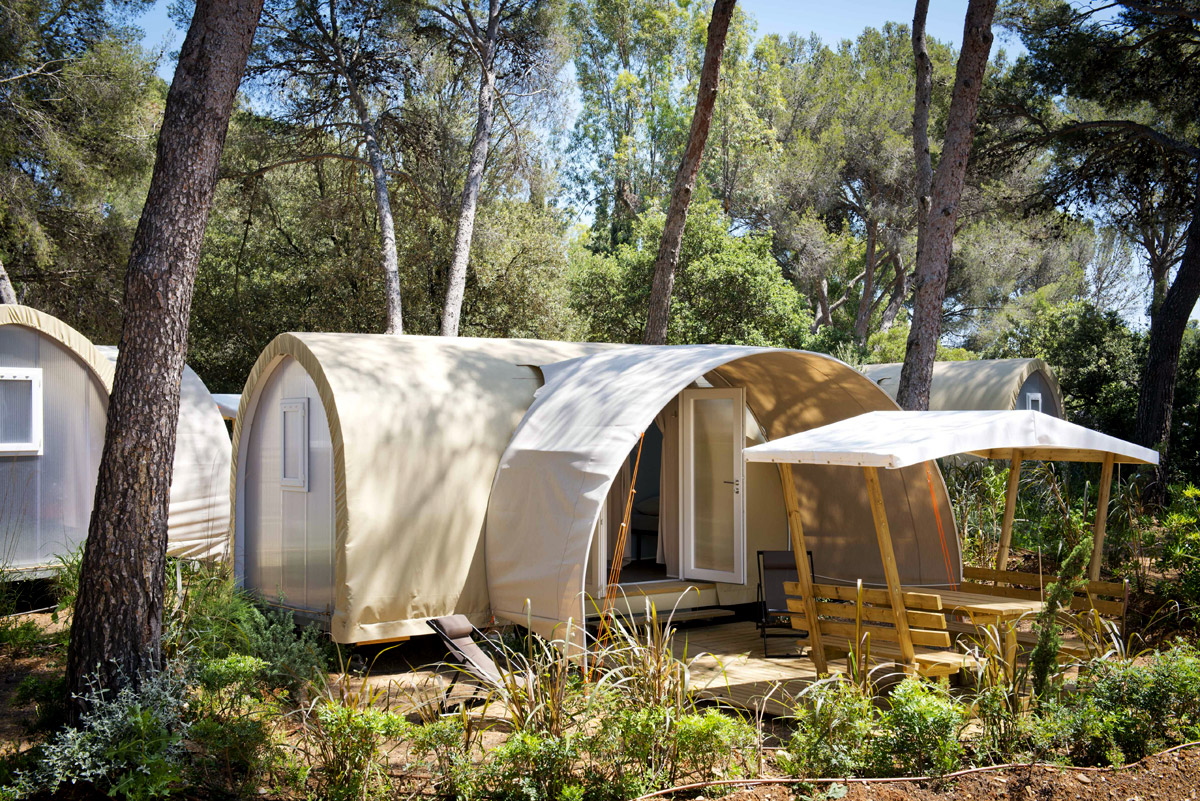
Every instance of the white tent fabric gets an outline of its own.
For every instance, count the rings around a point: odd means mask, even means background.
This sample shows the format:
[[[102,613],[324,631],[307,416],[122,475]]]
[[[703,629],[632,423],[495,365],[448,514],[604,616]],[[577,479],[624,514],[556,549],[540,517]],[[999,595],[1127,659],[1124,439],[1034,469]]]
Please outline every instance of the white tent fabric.
[[[813,428],[844,417],[896,406],[874,383],[840,361],[820,354],[738,346],[705,345],[662,347],[626,346],[542,367],[545,382],[505,450],[495,476],[486,521],[486,560],[489,594],[494,614],[522,623],[528,620],[541,635],[565,636],[563,625],[584,615],[585,566],[597,518],[614,479],[641,433],[679,392],[706,375],[714,385],[745,387],[747,404],[768,438]],[[817,467],[795,471],[804,524],[814,551],[821,549],[817,568],[859,576],[879,562],[865,501],[865,488],[846,482],[840,471]],[[953,520],[941,475],[922,467],[885,476],[884,494],[909,511],[894,521],[903,578],[910,583],[941,583],[946,570],[943,554],[932,546],[922,553],[923,534],[935,530],[934,501],[943,520]],[[956,542],[952,562],[959,564]]]
[[[216,404],[221,413],[223,418],[227,420],[235,420],[241,399],[241,393],[212,393],[212,399]]]
[[[222,558],[226,552],[230,514],[229,486],[232,444],[218,407],[200,377],[185,365],[180,391],[180,407],[168,517],[168,555],[192,559]],[[97,346],[97,350],[115,364],[118,352],[116,346]]]
[[[878,411],[859,416],[748,448],[744,452],[746,461],[806,464],[870,466],[895,469],[957,454],[967,454],[988,458],[1009,460],[1018,449],[1026,459],[1085,461],[1103,461],[1106,454],[1113,454],[1117,463],[1158,464],[1157,452],[1036,411]]]
[[[961,411],[1011,410],[1016,408],[1026,382],[1036,375],[1049,394],[1044,400],[1047,410],[1054,409],[1060,417],[1064,399],[1053,371],[1041,358],[1014,358],[1010,359],[947,361],[935,361],[930,392],[929,411]],[[861,365],[860,370],[879,385],[890,397],[895,398],[903,365],[899,363]]]

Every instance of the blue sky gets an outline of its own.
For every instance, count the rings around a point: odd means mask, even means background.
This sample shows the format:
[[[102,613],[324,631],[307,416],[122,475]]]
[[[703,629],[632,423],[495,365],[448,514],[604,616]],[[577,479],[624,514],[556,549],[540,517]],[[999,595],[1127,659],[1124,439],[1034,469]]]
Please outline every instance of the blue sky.
[[[867,26],[879,26],[888,21],[911,22],[913,3],[908,0],[856,0],[852,2],[833,0],[742,0],[740,7],[757,21],[757,34],[798,32],[806,36],[814,32],[828,43],[847,38],[853,38]],[[168,0],[157,0],[154,6],[136,18],[136,24],[145,31],[144,43],[147,48],[156,51],[162,49],[167,55],[160,67],[159,74],[169,80],[175,66],[168,56],[181,45],[183,35],[167,16]],[[932,0],[926,29],[932,37],[958,45],[961,39],[967,0]],[[1010,51],[1014,43],[1002,42]]]

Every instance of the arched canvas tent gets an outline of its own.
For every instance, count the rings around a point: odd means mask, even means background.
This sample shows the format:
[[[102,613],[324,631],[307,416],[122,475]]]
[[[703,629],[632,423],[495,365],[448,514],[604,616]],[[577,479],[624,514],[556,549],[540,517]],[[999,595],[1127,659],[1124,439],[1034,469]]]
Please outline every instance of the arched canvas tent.
[[[238,574],[249,588],[313,615],[328,615],[335,641],[362,642],[428,633],[426,619],[457,612],[482,620],[494,613],[522,623],[530,610],[540,632],[583,613],[585,577],[603,505],[639,436],[686,392],[734,395],[752,420],[746,438],[759,441],[874,409],[895,409],[894,403],[856,371],[826,356],[799,352],[718,346],[656,348],[516,340],[334,334],[283,334],[267,346],[248,378],[235,424],[233,545]],[[858,576],[869,570],[870,557],[858,554],[870,529],[857,498],[866,489],[836,485],[819,469],[798,471],[806,510],[821,550],[816,567]],[[887,492],[912,510],[895,528],[909,547],[904,568],[912,582],[946,584],[944,555],[928,549],[935,501],[949,531],[954,527],[940,474],[898,470]],[[745,547],[786,547],[788,533],[776,470],[745,476]],[[721,604],[754,600],[754,579],[745,575],[737,582],[715,583]]]
[[[1063,417],[1063,401],[1058,382],[1051,368],[1040,358],[935,362],[929,407],[929,411],[974,411],[1035,410],[1057,417]],[[897,393],[902,363],[863,365],[862,371],[894,399]]]
[[[531,620],[538,632],[563,634],[562,624],[585,614],[585,566],[597,518],[623,458],[662,407],[698,379],[743,390],[746,405],[767,439],[812,428],[872,410],[895,409],[894,403],[852,368],[828,356],[806,352],[709,345],[668,347],[626,346],[557,365],[543,365],[546,382],[501,459],[487,519],[487,559],[489,591],[495,614],[517,621]],[[794,471],[804,528],[810,535],[816,572],[834,579],[860,577],[882,583],[883,576],[864,499],[867,489],[824,467],[807,467]],[[958,573],[962,566],[956,542],[948,558],[930,537],[940,516],[953,531],[952,512],[937,468],[922,465],[895,472],[884,484],[884,494],[909,512],[895,523],[901,574],[909,584],[940,586],[958,581],[958,575],[946,576],[947,557]],[[777,548],[788,541],[785,522],[777,533]],[[528,554],[549,554],[549,560],[531,561]],[[756,480],[780,481],[768,471]],[[756,482],[747,476],[747,490]]]
[[[4,543],[4,564],[13,569],[32,570],[53,564],[56,557],[81,544],[86,536],[102,449],[108,399],[113,377],[115,350],[107,353],[61,320],[28,307],[0,304],[0,465],[0,530]],[[229,511],[227,487],[230,444],[222,419],[199,378],[189,368],[184,377],[169,521],[169,553],[180,557],[205,558],[219,556],[224,550]]]

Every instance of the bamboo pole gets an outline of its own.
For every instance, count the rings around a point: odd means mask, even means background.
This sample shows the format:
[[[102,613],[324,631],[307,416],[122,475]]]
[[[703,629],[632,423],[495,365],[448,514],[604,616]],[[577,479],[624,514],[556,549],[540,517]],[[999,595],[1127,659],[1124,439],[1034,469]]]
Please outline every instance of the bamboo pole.
[[[1089,572],[1089,579],[1093,581],[1099,580],[1102,561],[1103,550],[1114,466],[1114,454],[1107,452],[1103,463],[1099,487],[1099,497],[1095,513],[1094,524],[1093,549],[1091,557]]]
[[[1020,476],[1022,464],[1022,451],[1018,449],[1013,452],[1007,481],[1005,502],[999,546],[997,555],[996,568],[1002,571],[1007,568]]]
[[[818,674],[822,675],[828,672],[827,665],[815,602],[812,591],[812,581],[798,499],[791,464],[782,463],[778,465],[788,519],[792,549],[797,570],[798,582],[800,586],[809,636],[810,653]]]
[[[902,658],[907,666],[915,666],[915,656],[895,558],[893,544],[888,523],[877,469],[872,466],[863,466],[866,482],[893,613],[894,623],[897,631]]]

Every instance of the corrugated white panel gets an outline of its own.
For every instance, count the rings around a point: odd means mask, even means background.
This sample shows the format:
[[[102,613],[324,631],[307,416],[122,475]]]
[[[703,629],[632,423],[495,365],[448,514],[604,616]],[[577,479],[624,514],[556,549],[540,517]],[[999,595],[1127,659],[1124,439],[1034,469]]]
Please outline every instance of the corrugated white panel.
[[[313,382],[301,366],[292,359],[285,359],[263,385],[250,427],[246,457],[239,466],[244,471],[245,511],[241,536],[245,546],[245,585],[271,599],[282,597],[287,604],[323,613],[332,604],[334,519],[331,439],[324,411]],[[284,447],[284,400],[308,398],[307,432],[289,425],[292,446],[308,448],[309,481],[307,489],[282,486]]]
[[[21,326],[0,326],[0,366],[41,367],[43,383],[43,456],[4,457],[0,464],[0,535],[3,539],[4,561],[13,568],[51,564],[57,556],[78,546],[86,537],[103,440],[107,402],[105,391],[88,368],[68,350],[47,337]]]

